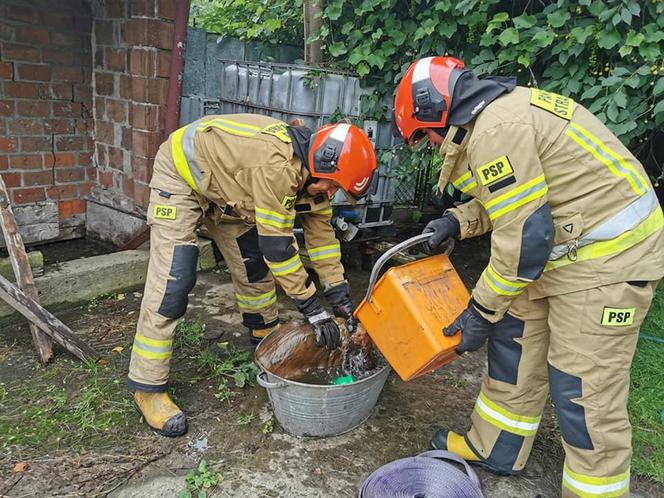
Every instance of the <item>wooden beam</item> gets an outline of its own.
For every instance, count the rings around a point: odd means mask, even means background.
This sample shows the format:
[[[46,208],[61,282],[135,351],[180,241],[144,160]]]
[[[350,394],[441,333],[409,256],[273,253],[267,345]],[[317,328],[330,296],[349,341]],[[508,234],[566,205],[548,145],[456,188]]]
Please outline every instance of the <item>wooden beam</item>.
[[[8,251],[18,286],[30,298],[38,303],[38,291],[35,285],[31,268],[20,233],[11,207],[5,184],[0,174],[0,225]],[[48,335],[42,332],[33,322],[29,324],[33,342],[43,364],[47,364],[53,357],[52,343]]]
[[[82,360],[88,362],[95,362],[99,359],[99,354],[71,331],[66,325],[44,308],[29,297],[5,278],[0,275],[0,298],[4,300],[33,323],[37,324],[40,329],[45,332],[70,352]]]

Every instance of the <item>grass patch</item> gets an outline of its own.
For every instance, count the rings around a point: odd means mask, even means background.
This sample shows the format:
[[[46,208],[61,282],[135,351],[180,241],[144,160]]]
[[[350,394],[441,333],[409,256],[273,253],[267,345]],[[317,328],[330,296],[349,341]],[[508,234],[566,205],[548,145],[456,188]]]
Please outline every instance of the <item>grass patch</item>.
[[[229,342],[219,342],[216,348],[204,350],[197,356],[196,361],[199,371],[209,378],[215,378],[219,383],[215,397],[221,401],[230,401],[237,394],[231,387],[241,388],[255,385],[258,368],[253,361],[251,352],[241,350]]]
[[[200,346],[202,342],[206,327],[201,313],[199,314],[195,321],[187,320],[184,317],[179,320],[176,327],[176,341],[181,346],[192,348]]]
[[[196,469],[189,472],[185,478],[186,488],[178,493],[177,498],[207,498],[208,491],[212,491],[223,478],[221,473],[211,471],[208,469],[206,460],[202,460]]]
[[[133,413],[131,409],[130,398],[124,385],[124,372],[112,365],[86,365],[64,361],[60,361],[46,368],[37,368],[29,378],[5,384],[0,388],[0,449],[5,450],[15,446],[35,449],[42,452],[63,447],[81,448],[101,442],[106,444],[113,439],[122,440]]]
[[[634,452],[632,460],[632,468],[635,474],[649,477],[659,482],[664,482],[664,425],[661,413],[664,409],[664,343],[640,338],[631,370],[631,389],[628,408],[633,429],[633,440]],[[664,284],[660,284],[647,317],[642,327],[643,333],[664,339]]]

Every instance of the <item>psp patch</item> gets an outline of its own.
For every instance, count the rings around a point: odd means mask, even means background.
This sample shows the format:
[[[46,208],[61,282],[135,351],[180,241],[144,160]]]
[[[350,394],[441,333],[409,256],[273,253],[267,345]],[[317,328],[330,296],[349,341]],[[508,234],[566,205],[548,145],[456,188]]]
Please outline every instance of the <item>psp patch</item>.
[[[282,205],[283,205],[285,209],[289,210],[293,208],[295,204],[297,197],[296,195],[286,195],[282,201]]]
[[[620,308],[604,307],[602,316],[601,325],[605,326],[616,327],[628,326],[633,324],[635,316],[635,308]]]
[[[504,155],[477,168],[477,174],[483,186],[489,186],[513,174],[514,172],[510,162],[507,156]]]
[[[531,105],[538,107],[566,120],[571,120],[574,107],[574,101],[567,97],[562,96],[558,94],[533,88],[531,91]]]
[[[153,217],[157,219],[164,219],[175,220],[177,215],[177,209],[175,206],[159,205],[155,205],[153,208]]]

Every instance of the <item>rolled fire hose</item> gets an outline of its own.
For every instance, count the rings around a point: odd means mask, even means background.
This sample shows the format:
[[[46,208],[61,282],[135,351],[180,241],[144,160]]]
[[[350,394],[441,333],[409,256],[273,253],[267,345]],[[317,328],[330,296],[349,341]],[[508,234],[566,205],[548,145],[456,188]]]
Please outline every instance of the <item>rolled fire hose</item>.
[[[418,456],[401,459],[391,462],[377,469],[367,478],[359,492],[358,498],[483,498],[480,481],[478,477],[465,460],[453,453],[441,450],[433,450],[422,453]],[[445,460],[450,460],[465,466],[465,473]]]

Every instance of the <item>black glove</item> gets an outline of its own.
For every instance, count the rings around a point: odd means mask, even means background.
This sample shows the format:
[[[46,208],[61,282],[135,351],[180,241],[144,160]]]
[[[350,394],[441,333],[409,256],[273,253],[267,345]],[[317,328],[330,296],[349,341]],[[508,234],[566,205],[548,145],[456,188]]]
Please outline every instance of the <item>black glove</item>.
[[[357,329],[358,320],[353,315],[355,308],[350,296],[350,288],[348,282],[345,281],[340,284],[325,289],[324,294],[333,309],[335,316],[345,318],[349,333],[353,333]]]
[[[440,218],[429,222],[424,229],[422,233],[432,233],[432,235],[424,245],[427,252],[430,253],[434,252],[439,246],[449,238],[458,236],[460,233],[460,224],[456,217],[451,213],[447,212]]]
[[[324,346],[329,349],[334,349],[339,346],[340,338],[340,330],[332,315],[325,310],[316,296],[310,298],[305,300],[294,300],[299,310],[305,317],[307,321],[314,329],[316,341],[316,345],[320,347]]]
[[[453,336],[458,331],[462,332],[460,345],[456,348],[456,352],[460,355],[468,351],[476,351],[484,344],[493,328],[493,324],[481,316],[479,312],[473,305],[471,300],[468,306],[454,321],[454,322],[443,330],[444,336]]]

